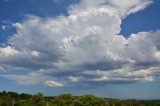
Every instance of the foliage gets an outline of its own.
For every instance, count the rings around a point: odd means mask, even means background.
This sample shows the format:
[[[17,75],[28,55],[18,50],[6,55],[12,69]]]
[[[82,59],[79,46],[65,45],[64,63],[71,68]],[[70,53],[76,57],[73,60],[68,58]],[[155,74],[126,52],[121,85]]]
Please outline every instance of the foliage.
[[[124,100],[110,99],[97,97],[93,95],[87,94],[88,95],[78,96],[73,96],[70,94],[65,94],[57,96],[51,97],[53,96],[48,97],[44,97],[42,93],[36,93],[35,95],[25,94],[24,93],[20,94],[19,94],[15,92],[10,92],[2,91],[4,92],[0,92],[0,106],[160,106],[160,101],[152,101],[128,100]]]

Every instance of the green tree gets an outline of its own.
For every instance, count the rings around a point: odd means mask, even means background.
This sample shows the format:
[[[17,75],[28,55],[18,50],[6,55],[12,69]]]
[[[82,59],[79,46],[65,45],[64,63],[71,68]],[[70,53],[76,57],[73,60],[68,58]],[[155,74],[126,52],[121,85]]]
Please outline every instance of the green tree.
[[[70,94],[62,94],[64,95],[60,95],[54,98],[52,102],[53,106],[55,105],[56,106],[67,106],[72,105],[75,98]]]

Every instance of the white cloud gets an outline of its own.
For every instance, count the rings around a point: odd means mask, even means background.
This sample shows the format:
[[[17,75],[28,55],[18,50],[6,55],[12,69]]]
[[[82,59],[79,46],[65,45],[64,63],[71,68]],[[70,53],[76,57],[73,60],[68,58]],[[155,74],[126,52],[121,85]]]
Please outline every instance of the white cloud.
[[[68,11],[70,16],[61,16],[54,18],[47,18],[43,19],[39,17],[33,16],[29,16],[25,21],[21,23],[16,23],[12,25],[17,28],[17,32],[6,42],[12,46],[0,47],[0,65],[2,64],[6,67],[11,69],[14,68],[22,69],[28,72],[30,74],[24,76],[14,75],[2,75],[6,78],[10,79],[15,80],[20,84],[32,85],[33,84],[44,84],[47,86],[60,87],[70,85],[87,83],[89,85],[95,85],[91,83],[99,84],[103,83],[125,83],[135,82],[152,81],[156,80],[159,75],[159,71],[160,61],[159,57],[160,47],[160,39],[159,37],[160,31],[152,32],[140,32],[137,34],[132,34],[127,40],[122,36],[118,35],[121,29],[121,20],[129,14],[134,13],[143,9],[148,6],[151,2],[151,0],[120,0],[118,1],[114,0],[110,1],[104,0],[82,0],[79,4],[72,6]]]
[[[32,50],[31,55],[34,56],[38,57],[39,53],[40,52],[34,51],[33,52]]]
[[[2,30],[6,30],[6,26],[4,25],[2,25],[1,28]]]
[[[36,73],[31,73],[27,75],[17,75],[13,74],[7,75],[3,75],[3,77],[8,78],[8,79],[17,81],[18,84],[23,85],[31,85],[40,84],[41,80],[40,77],[42,76],[40,76]]]
[[[79,82],[82,78],[83,77],[79,77],[69,76],[68,79],[72,82]]]
[[[115,7],[116,6],[118,13],[121,13],[119,14],[123,16],[123,17],[128,15],[134,13],[143,9],[147,6],[153,2],[150,0],[122,0],[116,1],[118,0],[113,0],[109,2],[111,2],[111,5],[112,3]]]
[[[12,56],[18,53],[18,51],[17,51],[11,47],[9,46],[4,47],[6,48],[0,48],[0,55],[1,57],[5,57]]]
[[[11,80],[15,80],[18,84],[27,86],[31,85],[44,84],[46,86],[50,86],[54,87],[53,86],[57,87],[61,87],[62,85],[62,84],[52,80],[56,80],[58,79],[45,75],[45,74],[43,69],[39,69],[41,70],[34,71],[29,73],[16,75],[17,74],[9,74],[1,75],[1,76]]]
[[[4,70],[3,66],[0,66],[0,72],[5,72],[5,68]]]
[[[64,86],[64,84],[54,81],[49,80],[45,82],[45,85],[51,87],[60,87]]]
[[[110,13],[115,14],[117,14],[121,16],[121,17],[125,17],[130,14],[134,13],[143,9],[153,2],[152,0],[117,0],[119,1],[115,0],[97,0],[99,1],[95,0],[81,0],[83,1],[79,4],[75,6],[73,6],[73,9],[69,12],[74,13],[80,12],[78,11],[80,10],[92,10],[96,8],[102,8],[108,11],[110,11]]]

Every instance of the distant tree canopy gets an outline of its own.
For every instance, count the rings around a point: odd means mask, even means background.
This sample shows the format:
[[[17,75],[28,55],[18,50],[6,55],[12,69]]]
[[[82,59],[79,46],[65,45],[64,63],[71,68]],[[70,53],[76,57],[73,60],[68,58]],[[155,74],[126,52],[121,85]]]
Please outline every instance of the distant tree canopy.
[[[131,100],[124,100],[110,99],[97,97],[93,95],[88,94],[81,96],[73,96],[70,94],[64,94],[57,96],[44,97],[42,93],[37,93],[33,95],[22,93],[23,94],[19,94],[15,92],[10,92],[2,91],[4,92],[0,92],[0,106],[160,106],[160,101],[149,101]]]

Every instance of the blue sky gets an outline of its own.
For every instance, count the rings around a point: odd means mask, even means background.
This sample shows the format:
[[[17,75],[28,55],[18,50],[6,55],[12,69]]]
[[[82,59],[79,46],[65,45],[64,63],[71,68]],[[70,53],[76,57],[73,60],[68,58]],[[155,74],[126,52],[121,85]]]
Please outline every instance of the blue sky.
[[[128,0],[113,1],[103,0],[98,1],[94,0],[19,0],[1,0],[0,3],[0,86],[0,91],[12,91],[30,93],[42,92],[46,95],[56,95],[64,93],[71,93],[74,95],[80,95],[90,93],[104,97],[125,99],[129,98],[142,99],[160,99],[160,86],[159,82],[160,74],[160,47],[159,43],[160,39],[160,20],[160,15],[158,10],[160,9],[160,0],[136,0],[132,2]]]
[[[149,6],[144,10],[136,13],[134,14],[129,15],[128,17],[123,20],[121,34],[126,35],[124,36],[128,36],[133,33],[137,33],[141,31],[151,31],[158,30],[160,28],[160,24],[159,19],[160,15],[158,11],[157,11],[160,7],[160,2],[157,0],[155,0],[154,3]]]

